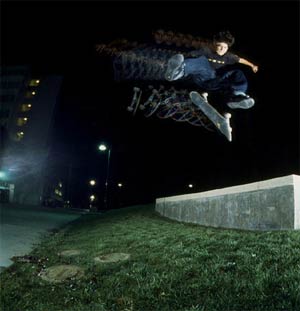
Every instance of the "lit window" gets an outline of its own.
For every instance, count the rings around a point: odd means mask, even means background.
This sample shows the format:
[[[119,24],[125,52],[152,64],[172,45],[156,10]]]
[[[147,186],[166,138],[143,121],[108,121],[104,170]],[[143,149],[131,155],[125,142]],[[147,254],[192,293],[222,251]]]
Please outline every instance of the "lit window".
[[[23,118],[18,118],[17,120],[17,124],[18,126],[22,126],[26,124],[28,120],[28,118],[26,117],[21,117]]]
[[[40,80],[36,79],[32,79],[31,81],[30,79],[29,86],[38,86],[40,82]]]
[[[36,92],[34,91],[28,91],[25,93],[25,97],[28,98],[33,98],[36,94]]]
[[[55,189],[55,194],[59,196],[62,196],[62,192],[57,189]]]
[[[22,139],[23,139],[24,135],[24,132],[22,131],[20,131],[16,133],[16,140],[19,141]]]
[[[20,108],[21,111],[24,112],[25,112],[29,111],[32,107],[32,105],[30,104],[22,104]]]

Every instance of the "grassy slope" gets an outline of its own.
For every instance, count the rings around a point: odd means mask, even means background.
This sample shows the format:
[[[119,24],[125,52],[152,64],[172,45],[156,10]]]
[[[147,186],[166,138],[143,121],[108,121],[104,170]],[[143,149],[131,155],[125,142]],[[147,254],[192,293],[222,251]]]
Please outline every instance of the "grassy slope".
[[[293,231],[277,232],[253,232],[207,228],[170,221],[157,216],[152,205],[128,208],[109,212],[103,215],[86,215],[67,229],[54,234],[35,249],[31,254],[38,257],[41,261],[33,263],[16,263],[1,274],[1,302],[3,311],[71,311],[136,310],[144,311],[157,310],[226,310],[231,311],[246,310],[300,310],[300,232]],[[61,284],[52,284],[42,280],[37,276],[43,267],[67,263],[79,265],[85,269],[85,277],[80,280],[69,280]],[[95,256],[113,252],[131,253],[131,258],[125,262],[96,264],[93,260]],[[84,254],[71,258],[63,258],[56,254],[65,249],[80,249]]]

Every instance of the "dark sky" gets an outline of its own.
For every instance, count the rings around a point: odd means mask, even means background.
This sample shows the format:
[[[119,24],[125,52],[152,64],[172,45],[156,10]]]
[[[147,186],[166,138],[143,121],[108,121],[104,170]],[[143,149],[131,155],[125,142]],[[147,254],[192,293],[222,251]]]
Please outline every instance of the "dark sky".
[[[64,76],[60,107],[57,109],[53,153],[74,160],[74,175],[78,180],[104,174],[106,157],[96,151],[97,143],[106,140],[112,144],[111,177],[113,181],[123,181],[130,197],[140,193],[139,199],[192,192],[186,186],[190,182],[196,186],[192,191],[208,190],[292,174],[300,174],[299,147],[299,1],[232,1],[215,1],[119,2],[113,1],[103,2],[91,1],[21,2],[3,1],[1,7],[1,64],[30,64],[34,72],[59,74]],[[256,99],[256,105],[250,110],[232,111],[233,142],[229,142],[219,132],[210,132],[202,128],[169,120],[160,120],[154,117],[146,119],[141,113],[133,117],[126,109],[131,100],[134,83],[126,87],[113,81],[110,61],[103,62],[95,51],[95,44],[108,42],[121,37],[142,42],[149,42],[152,30],[163,29],[207,37],[221,29],[228,29],[236,36],[236,42],[233,51],[259,65],[259,72],[255,74],[245,67],[245,72],[250,82],[249,93]]]

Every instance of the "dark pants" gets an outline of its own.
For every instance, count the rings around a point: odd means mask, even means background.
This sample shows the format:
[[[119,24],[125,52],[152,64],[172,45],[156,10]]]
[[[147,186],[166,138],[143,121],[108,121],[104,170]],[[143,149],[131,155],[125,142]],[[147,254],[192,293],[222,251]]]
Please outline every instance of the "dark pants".
[[[242,71],[237,69],[231,70],[225,70],[224,67],[220,70],[214,70],[205,56],[200,56],[202,57],[187,59],[185,61],[185,76],[187,76],[200,88],[206,91],[221,91],[230,94],[238,92],[242,92],[244,93],[247,91],[248,85],[247,79]]]

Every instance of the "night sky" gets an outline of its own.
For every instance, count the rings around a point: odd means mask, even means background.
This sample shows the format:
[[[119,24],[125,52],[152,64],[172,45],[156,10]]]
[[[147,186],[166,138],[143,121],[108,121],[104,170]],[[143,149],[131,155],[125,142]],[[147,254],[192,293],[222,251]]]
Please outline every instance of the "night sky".
[[[209,190],[293,174],[300,174],[299,123],[299,1],[218,2],[214,1],[120,2],[84,2],[78,1],[56,2],[4,2],[1,11],[1,65],[30,64],[35,74],[59,74],[65,77],[60,97],[60,104],[56,112],[51,152],[52,162],[61,161],[61,171],[68,172],[68,164],[72,163],[73,189],[81,189],[83,195],[89,177],[99,178],[103,184],[107,157],[97,151],[97,143],[106,141],[112,144],[110,179],[112,185],[119,181],[123,182],[123,199],[126,204],[148,202],[157,197]],[[249,93],[257,101],[253,109],[232,111],[233,142],[228,142],[223,135],[184,123],[145,117],[140,113],[133,117],[126,109],[132,98],[132,88],[135,84],[120,84],[113,81],[111,64],[108,59],[104,61],[96,52],[95,45],[121,37],[146,43],[152,41],[151,32],[159,29],[170,30],[200,36],[208,37],[219,30],[228,29],[235,35],[236,42],[232,49],[240,56],[248,59],[259,66],[259,71],[255,75],[247,66],[242,67],[249,80]],[[188,182],[194,184],[193,190],[187,187]]]

